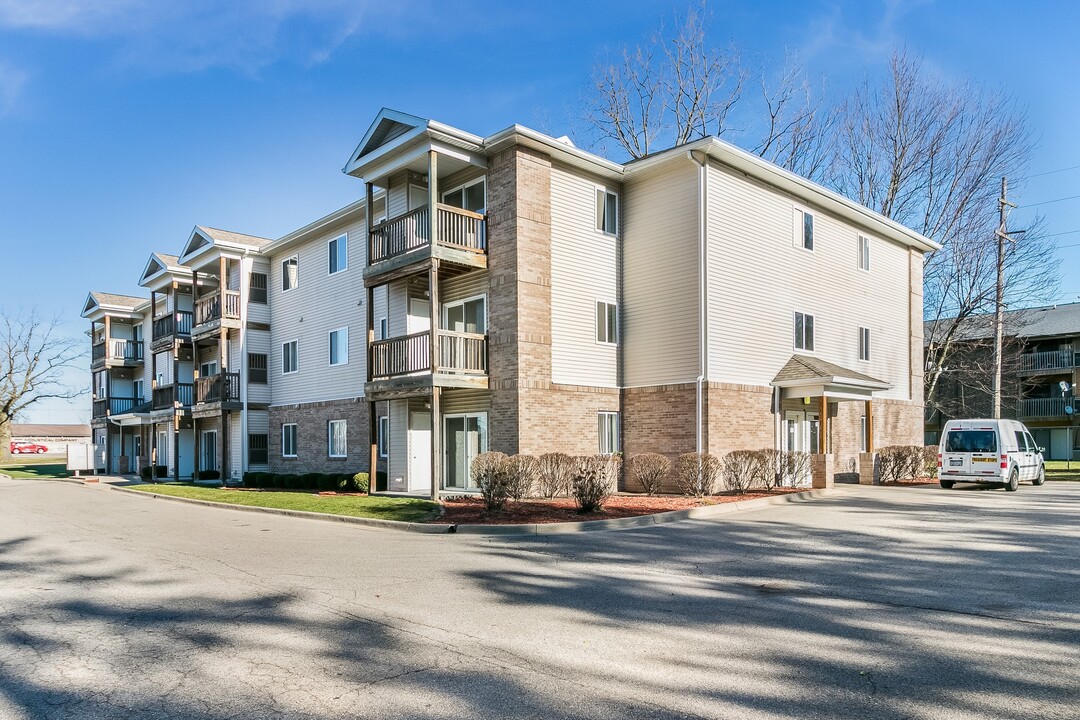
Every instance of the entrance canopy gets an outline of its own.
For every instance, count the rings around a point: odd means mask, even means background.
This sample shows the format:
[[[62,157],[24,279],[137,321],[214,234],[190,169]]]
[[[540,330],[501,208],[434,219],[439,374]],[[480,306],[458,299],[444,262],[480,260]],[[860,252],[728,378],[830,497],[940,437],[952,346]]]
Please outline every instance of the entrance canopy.
[[[148,423],[152,406],[152,402],[146,402],[135,406],[125,413],[114,414],[109,416],[109,420],[114,424],[123,427],[137,426]]]
[[[781,388],[783,399],[821,397],[839,400],[871,400],[874,392],[891,389],[890,384],[859,372],[834,364],[816,357],[795,354],[791,357],[771,382],[771,386]]]

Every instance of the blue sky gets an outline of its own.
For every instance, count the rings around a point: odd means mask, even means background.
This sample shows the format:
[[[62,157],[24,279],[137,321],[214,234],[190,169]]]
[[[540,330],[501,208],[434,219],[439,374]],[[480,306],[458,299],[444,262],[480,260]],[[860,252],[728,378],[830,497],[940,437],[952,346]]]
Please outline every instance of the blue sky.
[[[138,294],[137,279],[152,249],[177,254],[195,223],[275,238],[357,198],[363,187],[339,170],[381,106],[427,116],[483,136],[516,122],[559,135],[570,132],[593,63],[609,50],[640,41],[686,3],[636,0],[532,3],[333,0],[174,0],[0,0],[0,307],[64,314],[66,331],[74,335],[87,329],[78,311],[89,289]],[[1077,133],[1080,5],[1070,2],[1011,3],[985,1],[761,2],[711,2],[711,32],[716,39],[731,40],[761,65],[777,66],[788,52],[797,52],[813,77],[825,77],[829,92],[840,93],[867,73],[879,71],[895,46],[906,46],[947,79],[971,79],[1006,89],[1026,107],[1039,143],[1027,175],[1080,166],[1080,138]],[[1046,263],[1075,269],[1080,259],[1080,198],[1015,210],[1016,228],[1041,211],[1061,250]],[[1022,205],[1080,195],[1079,167],[1012,182],[1015,201]],[[30,413],[30,422],[88,421],[89,399],[71,405],[51,404]],[[1080,299],[1080,272],[1066,272],[1060,301]],[[80,371],[71,380],[88,384],[88,374]]]

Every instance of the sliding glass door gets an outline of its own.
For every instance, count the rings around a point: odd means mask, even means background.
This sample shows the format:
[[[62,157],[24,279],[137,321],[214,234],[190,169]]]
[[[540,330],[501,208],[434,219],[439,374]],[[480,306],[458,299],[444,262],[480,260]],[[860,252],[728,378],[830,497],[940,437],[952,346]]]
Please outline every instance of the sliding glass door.
[[[445,456],[444,463],[445,481],[444,488],[449,489],[472,490],[476,489],[469,472],[473,459],[487,449],[487,413],[470,413],[444,416],[444,446]]]

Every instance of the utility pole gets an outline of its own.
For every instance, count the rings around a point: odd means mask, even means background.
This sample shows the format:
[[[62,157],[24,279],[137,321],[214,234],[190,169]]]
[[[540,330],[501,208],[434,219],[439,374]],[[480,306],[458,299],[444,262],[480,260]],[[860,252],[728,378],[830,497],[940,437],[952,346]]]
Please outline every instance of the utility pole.
[[[994,369],[993,388],[993,418],[997,419],[1001,417],[1002,382],[1003,330],[1005,265],[1005,241],[1013,242],[1006,231],[1007,207],[1017,207],[1007,201],[1007,179],[1002,176],[1001,185],[1001,195],[999,199],[999,227],[996,232],[997,242],[995,313]]]

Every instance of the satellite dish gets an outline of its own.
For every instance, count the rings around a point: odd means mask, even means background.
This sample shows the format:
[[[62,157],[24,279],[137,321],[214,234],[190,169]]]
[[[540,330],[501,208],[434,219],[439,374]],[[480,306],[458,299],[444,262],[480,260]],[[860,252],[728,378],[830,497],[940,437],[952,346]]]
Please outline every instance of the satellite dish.
[[[1068,392],[1071,388],[1071,384],[1067,381],[1059,381],[1059,387],[1062,392]]]
[[[1074,409],[1071,405],[1066,405],[1064,409],[1064,410],[1067,415],[1071,415],[1074,413]]]

